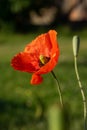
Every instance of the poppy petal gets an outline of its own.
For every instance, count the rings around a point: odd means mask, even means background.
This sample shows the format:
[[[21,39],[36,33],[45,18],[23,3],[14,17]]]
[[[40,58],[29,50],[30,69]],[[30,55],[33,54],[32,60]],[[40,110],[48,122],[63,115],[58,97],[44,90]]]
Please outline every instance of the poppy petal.
[[[34,73],[39,74],[45,74],[53,70],[55,66],[57,63],[57,62],[56,58],[52,58],[47,64],[42,67],[36,72]],[[56,54],[56,56],[57,56],[57,55]]]
[[[49,33],[50,40],[52,44],[51,54],[49,62],[45,64],[45,65],[40,68],[41,69],[37,71],[36,74],[44,74],[50,72],[52,69],[53,71],[53,69],[57,63],[60,51],[59,53],[59,49],[58,44],[56,38],[56,33],[57,35],[56,31],[50,30],[52,31],[47,32]]]
[[[52,45],[50,41],[50,37],[49,37],[48,33],[44,33],[46,34],[43,34],[39,36],[34,40],[26,46],[24,51],[28,53],[35,53],[39,56],[38,57],[41,55],[43,55],[49,57],[50,56],[50,52],[52,51],[50,51],[52,47]]]
[[[57,32],[55,30],[51,30],[47,33],[49,33],[49,35],[52,46],[51,54],[54,55],[55,52],[58,52],[58,56],[60,52],[59,49],[58,43],[56,38]]]
[[[31,84],[35,85],[40,84],[43,80],[43,79],[40,75],[34,74],[32,75]]]
[[[34,60],[36,59],[33,59],[34,57],[34,54],[32,57],[31,55],[27,53],[22,52],[20,53],[15,56],[14,57],[11,62],[11,64],[14,69],[26,72],[36,72],[39,68],[38,62]]]

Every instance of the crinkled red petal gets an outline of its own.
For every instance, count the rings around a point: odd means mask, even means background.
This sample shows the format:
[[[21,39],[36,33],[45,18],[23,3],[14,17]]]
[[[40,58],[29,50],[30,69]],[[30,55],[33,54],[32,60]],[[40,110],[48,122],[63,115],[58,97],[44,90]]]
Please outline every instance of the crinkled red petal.
[[[49,35],[47,34],[49,33],[44,33],[46,34],[43,34],[39,36],[29,44],[26,46],[24,51],[28,53],[36,53],[38,55],[38,59],[40,55],[41,55],[49,57],[50,55],[50,51],[51,53],[52,46]]]
[[[32,75],[31,84],[36,85],[40,84],[41,82],[42,84],[43,79],[40,75],[34,74]]]
[[[57,59],[58,55],[56,54],[55,53],[55,57],[51,58],[49,62],[42,67],[36,72],[34,73],[39,74],[44,74],[49,72],[53,70],[57,63]],[[57,57],[56,58],[56,56],[57,56]]]
[[[26,52],[22,52],[20,53],[15,56],[14,57],[11,62],[11,64],[14,69],[26,72],[35,72],[40,68],[38,64],[38,62],[39,61],[35,60],[34,55],[35,57],[34,53],[32,57],[31,54],[25,53]]]
[[[51,53],[49,62],[42,67],[41,66],[40,70],[37,71],[36,74],[44,74],[49,72],[52,71],[56,64],[57,64],[60,51],[59,53],[59,51],[58,42],[57,44],[56,34],[58,34],[54,31],[52,30],[48,32],[50,39],[50,41],[52,45]]]

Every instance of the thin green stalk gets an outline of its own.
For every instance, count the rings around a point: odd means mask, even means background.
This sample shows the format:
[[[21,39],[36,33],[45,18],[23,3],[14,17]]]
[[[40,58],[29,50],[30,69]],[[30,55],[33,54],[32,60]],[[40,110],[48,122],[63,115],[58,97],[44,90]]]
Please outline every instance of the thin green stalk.
[[[77,56],[74,56],[75,67],[75,71],[77,79],[79,86],[82,97],[84,109],[84,130],[87,130],[86,125],[86,120],[87,112],[86,103],[86,99],[83,88],[82,83],[81,83],[78,71],[77,62]]]
[[[56,76],[52,70],[51,73],[55,80],[57,85],[57,88],[59,95],[61,105],[63,108],[63,100],[61,90],[59,82]]]

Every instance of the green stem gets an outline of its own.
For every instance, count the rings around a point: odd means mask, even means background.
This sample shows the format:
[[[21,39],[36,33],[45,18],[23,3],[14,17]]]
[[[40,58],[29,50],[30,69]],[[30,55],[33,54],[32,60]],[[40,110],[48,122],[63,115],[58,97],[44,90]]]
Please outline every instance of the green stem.
[[[77,56],[74,57],[75,66],[75,70],[77,79],[79,86],[82,97],[84,109],[84,130],[87,130],[86,127],[86,116],[87,112],[86,103],[86,99],[82,85],[80,79],[78,71],[77,62]]]
[[[56,76],[52,70],[51,73],[55,80],[57,85],[57,88],[59,95],[61,105],[63,108],[63,100],[61,90],[59,82]]]

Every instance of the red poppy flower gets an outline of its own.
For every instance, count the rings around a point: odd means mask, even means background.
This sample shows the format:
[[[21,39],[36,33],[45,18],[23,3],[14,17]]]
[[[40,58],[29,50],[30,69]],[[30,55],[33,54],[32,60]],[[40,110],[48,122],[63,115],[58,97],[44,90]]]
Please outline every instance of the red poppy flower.
[[[17,70],[30,73],[33,73],[31,81],[31,84],[40,84],[42,82],[43,78],[42,79],[41,75],[49,72],[53,70],[53,69],[57,63],[59,55],[59,51],[58,44],[56,38],[56,34],[57,34],[55,30],[51,30],[47,33],[43,34],[39,36],[34,40],[26,46],[23,52],[21,52],[15,56],[14,57],[11,62],[12,67]]]

